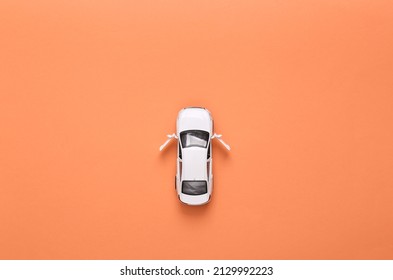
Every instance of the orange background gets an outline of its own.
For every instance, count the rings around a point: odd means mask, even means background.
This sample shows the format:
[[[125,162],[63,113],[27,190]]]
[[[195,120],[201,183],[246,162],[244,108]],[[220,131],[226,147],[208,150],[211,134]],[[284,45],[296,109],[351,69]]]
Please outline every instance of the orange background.
[[[120,1],[5,1],[0,2],[0,259],[333,259],[393,259],[393,254],[393,5],[392,1],[325,0],[281,1]],[[216,129],[233,148],[228,154],[216,141],[213,149],[215,186],[211,203],[202,207],[187,207],[178,201],[174,188],[176,146],[173,142],[161,155],[157,149],[166,139],[166,134],[174,132],[177,113],[183,106],[206,106],[213,114]]]

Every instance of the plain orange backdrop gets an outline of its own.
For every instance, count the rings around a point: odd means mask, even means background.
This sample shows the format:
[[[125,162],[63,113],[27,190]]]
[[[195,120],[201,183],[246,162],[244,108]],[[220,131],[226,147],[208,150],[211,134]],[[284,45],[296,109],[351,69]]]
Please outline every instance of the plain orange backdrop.
[[[393,2],[380,0],[224,1],[134,1],[116,0],[94,1],[4,0],[0,5],[0,259],[393,259]],[[177,112],[185,106],[205,106],[213,113],[216,129],[233,148],[229,153],[216,142],[213,150],[215,183],[212,201],[204,207],[187,207],[178,201],[174,188],[176,146],[173,142],[162,154],[157,149],[174,130]]]

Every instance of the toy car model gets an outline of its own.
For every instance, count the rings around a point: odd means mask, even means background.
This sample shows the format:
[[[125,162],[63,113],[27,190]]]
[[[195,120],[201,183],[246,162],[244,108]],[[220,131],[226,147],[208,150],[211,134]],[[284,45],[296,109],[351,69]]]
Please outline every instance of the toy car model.
[[[180,201],[189,205],[202,205],[210,201],[213,185],[212,162],[212,147],[211,140],[216,138],[230,151],[230,147],[221,139],[221,135],[213,134],[213,120],[210,113],[207,109],[199,107],[189,107],[181,110],[178,115],[176,134],[169,135],[167,140],[160,148],[160,152],[173,138],[178,139],[177,160],[177,170],[175,178],[175,187]]]

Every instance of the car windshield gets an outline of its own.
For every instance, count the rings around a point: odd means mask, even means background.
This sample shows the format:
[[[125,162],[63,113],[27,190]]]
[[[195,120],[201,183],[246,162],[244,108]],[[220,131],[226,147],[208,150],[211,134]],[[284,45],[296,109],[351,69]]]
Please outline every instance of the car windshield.
[[[188,130],[190,131],[185,131],[180,133],[181,142],[183,147],[184,148],[193,147],[197,147],[206,148],[208,143],[209,137],[209,133],[205,131],[199,130]]]
[[[207,182],[205,181],[183,181],[182,186],[182,193],[190,195],[201,195],[207,193]]]

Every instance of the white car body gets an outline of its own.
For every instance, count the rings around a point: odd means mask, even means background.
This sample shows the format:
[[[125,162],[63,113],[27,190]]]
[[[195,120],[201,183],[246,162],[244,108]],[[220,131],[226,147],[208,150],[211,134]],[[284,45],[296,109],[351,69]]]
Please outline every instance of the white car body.
[[[231,148],[220,139],[221,135],[213,134],[213,120],[210,113],[207,109],[198,107],[189,107],[181,110],[178,115],[177,122],[176,134],[168,135],[168,140],[160,147],[160,151],[168,144],[170,140],[174,138],[178,139],[177,158],[177,170],[175,180],[175,187],[180,201],[189,205],[202,205],[208,203],[211,197],[213,187],[212,160],[212,147],[211,140],[216,137],[228,150]]]
[[[179,112],[177,120],[177,129],[176,133],[179,138],[177,160],[176,189],[181,202],[191,205],[201,205],[207,203],[210,199],[212,191],[213,185],[212,165],[211,139],[213,128],[213,120],[209,111],[202,108],[186,108]],[[207,141],[196,141],[188,146],[186,145],[187,133],[198,135],[207,135]],[[210,148],[210,153],[207,152]]]

